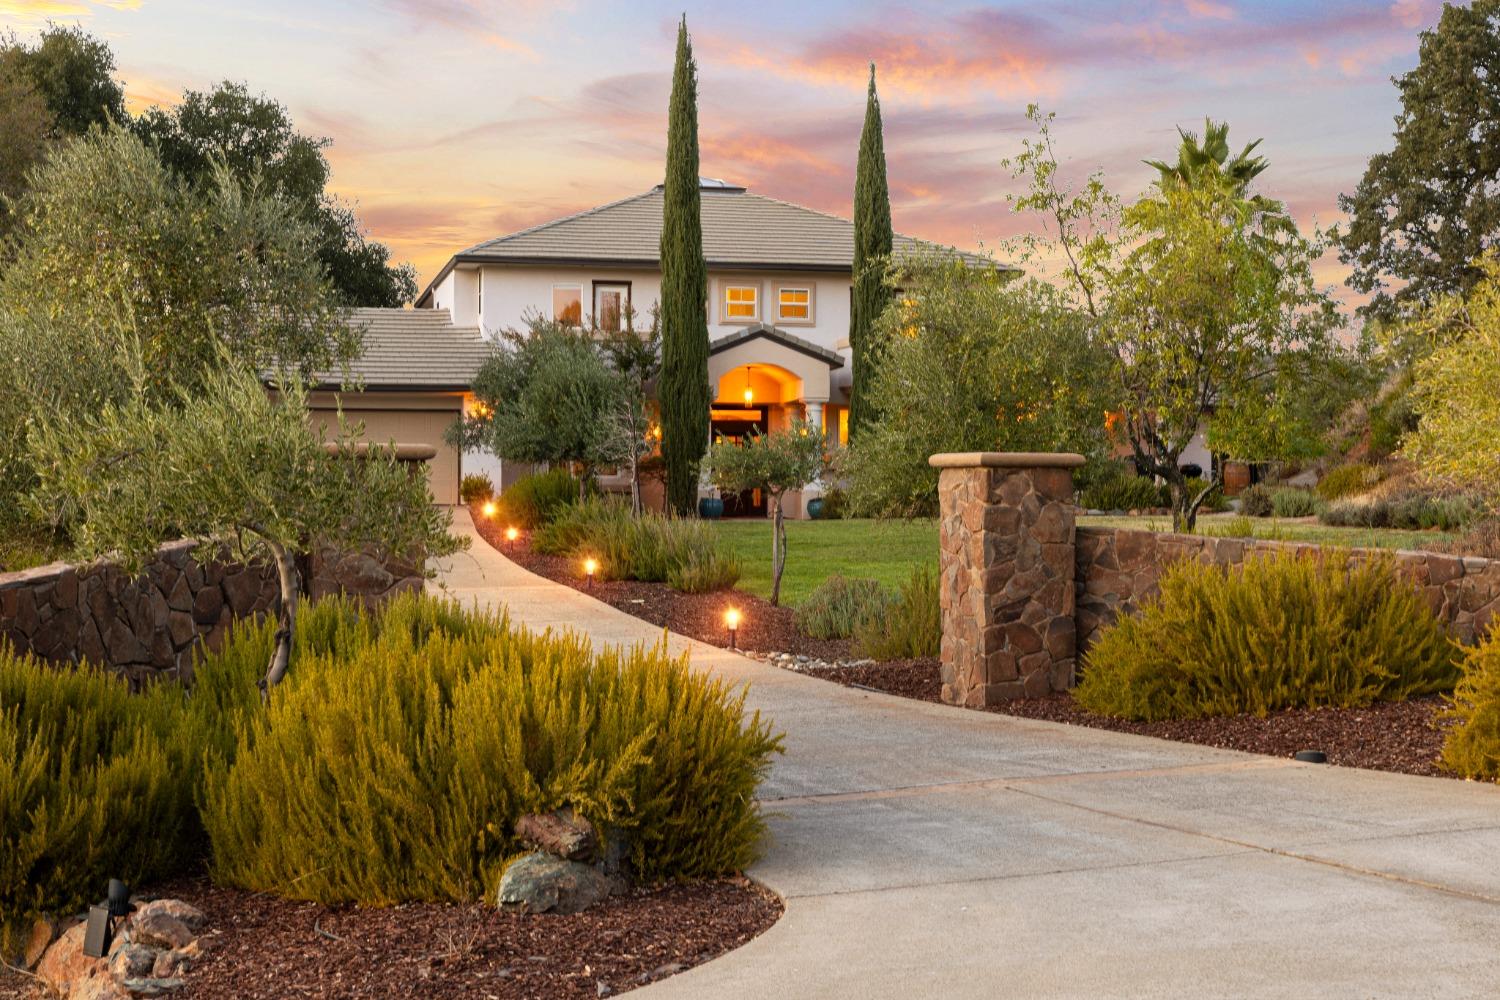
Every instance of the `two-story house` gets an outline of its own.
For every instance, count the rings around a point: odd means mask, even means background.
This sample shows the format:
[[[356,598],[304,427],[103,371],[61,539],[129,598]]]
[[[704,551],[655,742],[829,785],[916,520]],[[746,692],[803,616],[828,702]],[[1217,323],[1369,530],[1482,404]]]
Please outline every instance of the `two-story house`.
[[[710,431],[731,436],[782,427],[798,416],[823,429],[829,440],[846,440],[850,378],[848,338],[852,283],[853,227],[851,221],[755,194],[721,180],[701,182],[703,248],[708,270],[709,379],[714,389]],[[663,207],[662,187],[477,245],[453,255],[415,302],[420,317],[395,311],[373,324],[372,310],[359,311],[367,325],[367,351],[394,357],[409,351],[414,372],[412,390],[425,398],[437,393],[450,423],[460,404],[451,381],[473,363],[472,343],[501,329],[524,329],[524,318],[534,311],[562,321],[582,322],[588,316],[601,328],[617,326],[630,311],[644,324],[661,294],[659,250]],[[432,484],[440,503],[455,494],[459,472],[483,472],[502,485],[520,473],[488,455],[455,455],[443,445]],[[898,255],[939,250],[937,245],[898,235],[893,250]],[[423,356],[413,326],[432,332],[432,351]],[[980,255],[963,254],[972,265],[1014,270]],[[431,429],[406,420],[408,432],[430,437]],[[382,387],[387,398],[398,389],[387,379]],[[442,369],[445,381],[438,386],[430,373]]]

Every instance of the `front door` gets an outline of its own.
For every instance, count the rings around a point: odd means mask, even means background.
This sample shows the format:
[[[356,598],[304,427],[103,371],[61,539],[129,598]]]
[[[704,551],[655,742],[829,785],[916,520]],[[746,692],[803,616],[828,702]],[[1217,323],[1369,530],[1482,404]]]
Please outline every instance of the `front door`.
[[[768,406],[716,406],[711,409],[711,424],[713,440],[718,441],[722,439],[738,443],[751,434],[769,432]],[[766,499],[761,490],[750,490],[742,493],[723,495],[725,516],[766,516]]]

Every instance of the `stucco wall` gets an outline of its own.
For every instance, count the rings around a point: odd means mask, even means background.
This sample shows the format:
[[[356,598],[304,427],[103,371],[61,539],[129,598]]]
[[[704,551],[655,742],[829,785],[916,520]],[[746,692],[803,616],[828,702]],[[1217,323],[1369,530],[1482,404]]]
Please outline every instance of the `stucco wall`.
[[[165,545],[139,577],[132,577],[116,566],[56,564],[0,575],[0,643],[8,642],[18,651],[61,663],[86,661],[111,668],[138,684],[161,675],[190,679],[193,651],[202,643],[215,650],[233,619],[262,614],[273,605],[278,589],[273,571],[267,566],[217,562],[201,565],[192,557],[192,542]],[[420,589],[424,581],[418,568],[379,561],[365,555],[327,552],[312,560],[308,591],[315,597],[343,591],[372,604],[404,590]]]
[[[1110,528],[1080,527],[1076,529],[1077,630],[1080,650],[1088,647],[1101,629],[1122,613],[1135,613],[1142,601],[1156,593],[1162,567],[1179,558],[1195,558],[1216,564],[1236,564],[1253,553],[1283,550],[1317,552],[1319,547],[1300,543],[1194,536]],[[1415,551],[1393,553],[1398,566],[1416,581],[1433,610],[1456,639],[1472,644],[1500,607],[1500,561]],[[1381,550],[1349,549],[1346,556],[1351,561],[1392,554]]]

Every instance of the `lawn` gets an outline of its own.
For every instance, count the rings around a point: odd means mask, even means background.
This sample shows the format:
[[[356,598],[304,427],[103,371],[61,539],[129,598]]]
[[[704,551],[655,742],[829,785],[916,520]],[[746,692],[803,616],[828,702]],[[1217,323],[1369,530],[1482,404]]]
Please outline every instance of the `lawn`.
[[[1311,519],[1288,520],[1267,518],[1251,519],[1255,538],[1313,543],[1346,547],[1397,549],[1420,549],[1457,538],[1455,534],[1431,531],[1326,526]],[[1171,531],[1170,517],[1154,516],[1080,516],[1076,523],[1081,527],[1092,526],[1157,531]],[[1200,515],[1197,532],[1205,534],[1224,534],[1235,517],[1231,514]]]
[[[782,603],[796,605],[830,574],[872,578],[893,589],[908,578],[913,566],[925,563],[936,569],[938,560],[938,529],[936,521],[887,522],[853,519],[817,521],[786,521],[788,550],[782,584]],[[771,585],[771,521],[759,519],[732,519],[719,522],[718,527],[741,563],[740,589],[762,597],[769,597]]]

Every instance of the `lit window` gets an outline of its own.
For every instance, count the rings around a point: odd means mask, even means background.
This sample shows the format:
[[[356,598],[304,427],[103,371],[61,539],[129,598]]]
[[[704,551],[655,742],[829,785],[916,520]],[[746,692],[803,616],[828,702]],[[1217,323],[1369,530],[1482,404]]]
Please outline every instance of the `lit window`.
[[[753,285],[724,285],[724,298],[723,319],[728,321],[756,320],[759,314],[758,296],[759,288]]]
[[[838,415],[838,443],[842,446],[848,443],[848,408],[840,408]]]
[[[812,296],[810,288],[783,287],[778,290],[777,311],[778,321],[808,322],[812,317]]]
[[[552,293],[553,297],[553,316],[557,323],[575,327],[581,325],[582,318],[581,295],[581,285],[554,285]]]

